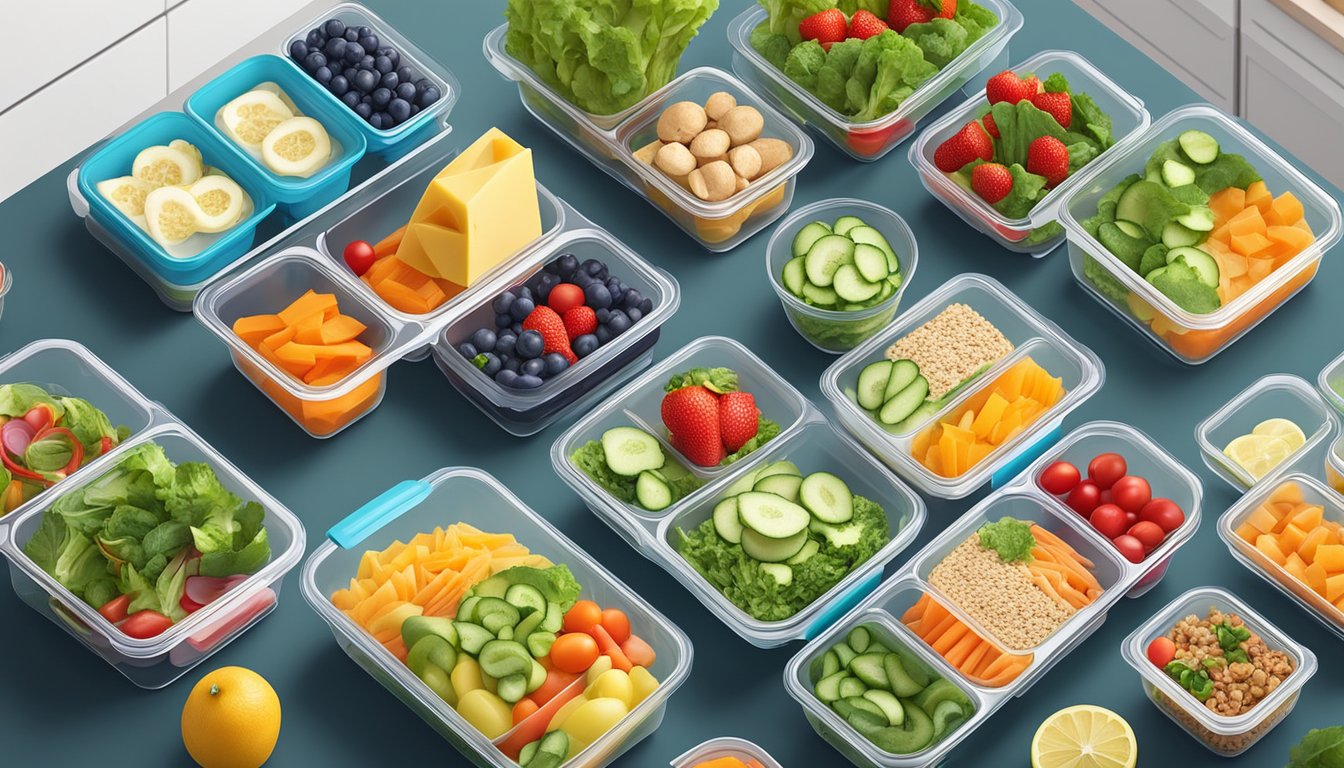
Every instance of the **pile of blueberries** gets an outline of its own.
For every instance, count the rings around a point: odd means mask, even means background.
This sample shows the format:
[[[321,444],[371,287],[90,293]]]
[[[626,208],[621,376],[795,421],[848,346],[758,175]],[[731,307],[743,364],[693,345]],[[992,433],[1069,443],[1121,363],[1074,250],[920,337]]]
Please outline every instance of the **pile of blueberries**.
[[[341,20],[333,18],[308,32],[305,38],[291,41],[288,54],[307,73],[376,130],[390,129],[406,121],[441,98],[439,88],[413,67],[401,64],[401,54],[396,48],[385,45],[369,26],[347,27]]]
[[[565,253],[550,262],[538,273],[523,284],[498,295],[493,301],[494,328],[481,327],[457,347],[459,352],[485,374],[502,386],[515,389],[533,389],[570,367],[568,361],[558,352],[545,353],[543,336],[538,330],[522,330],[522,322],[540,305],[546,305],[553,288],[565,282],[582,288],[585,305],[594,309],[598,325],[594,332],[570,339],[571,351],[581,360],[626,331],[653,310],[653,300],[609,273],[608,265],[598,259],[580,261],[572,253]]]

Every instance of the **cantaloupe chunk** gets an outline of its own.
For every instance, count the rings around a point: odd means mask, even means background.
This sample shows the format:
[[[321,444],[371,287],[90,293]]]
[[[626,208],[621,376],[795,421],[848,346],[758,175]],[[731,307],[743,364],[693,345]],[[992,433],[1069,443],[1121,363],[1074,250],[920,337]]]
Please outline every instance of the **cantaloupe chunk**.
[[[1283,225],[1290,226],[1303,219],[1305,212],[1302,204],[1291,191],[1286,191],[1274,199],[1266,216],[1267,221],[1272,225]]]
[[[1344,545],[1338,544],[1323,544],[1317,547],[1312,563],[1314,565],[1320,565],[1327,573],[1332,574],[1344,572]]]
[[[1344,598],[1344,573],[1327,576],[1326,587],[1324,595],[1329,602],[1334,603]]]
[[[309,345],[322,343],[321,331],[324,321],[322,313],[314,313],[300,320],[294,325],[295,331],[294,341],[303,344]]]
[[[411,314],[424,314],[429,312],[433,309],[420,294],[398,282],[388,279],[378,284],[375,289],[379,296],[391,306],[397,310]]]
[[[1245,197],[1245,203],[1247,207],[1254,206],[1263,214],[1268,212],[1273,202],[1273,198],[1266,184],[1263,180],[1254,182],[1247,187]]]
[[[375,256],[381,258],[395,253],[399,247],[404,237],[407,226],[403,225],[373,246]]]
[[[1237,187],[1229,187],[1210,196],[1208,205],[1213,212],[1217,221],[1225,221],[1231,218],[1246,207],[1246,191]]]
[[[1308,533],[1321,526],[1324,519],[1324,508],[1320,505],[1313,504],[1304,506],[1292,516],[1291,523],[1297,527]]]
[[[375,261],[360,278],[376,290],[378,285],[403,266],[401,262],[394,256],[386,256]]]
[[[1234,252],[1244,256],[1251,257],[1256,256],[1273,244],[1265,235],[1257,231],[1244,234],[1232,234],[1231,245]]]
[[[340,314],[335,317],[322,323],[319,336],[321,340],[311,343],[318,343],[326,345],[346,342],[354,340],[368,328],[357,319],[348,315]]]
[[[988,437],[994,425],[1002,416],[1008,406],[1007,400],[995,392],[986,402],[975,419],[972,428],[978,438],[983,439]]]
[[[1306,532],[1294,525],[1289,523],[1278,536],[1279,549],[1285,553],[1296,553],[1301,544],[1306,539]]]
[[[334,375],[341,379],[353,372],[360,364],[353,356],[328,356],[316,360],[314,364],[304,375],[304,382],[311,384],[319,380],[325,380]]]
[[[1254,233],[1263,233],[1266,228],[1266,224],[1258,208],[1252,207],[1247,207],[1227,221],[1229,240],[1237,236]]]
[[[1325,596],[1327,580],[1330,575],[1320,563],[1312,563],[1306,568],[1303,582],[1313,591]]]
[[[1254,546],[1256,539],[1264,532],[1259,530],[1248,522],[1244,522],[1235,529],[1235,534],[1249,545]]]
[[[272,350],[276,350],[288,343],[293,341],[295,334],[295,330],[294,326],[290,325],[263,339],[261,343]]]
[[[1257,539],[1255,543],[1256,548],[1265,556],[1274,562],[1279,565],[1284,565],[1286,561],[1286,556],[1279,547],[1276,537],[1271,534],[1262,534]]]
[[[254,315],[237,318],[232,326],[233,332],[238,336],[250,347],[255,347],[267,338],[285,329],[285,324],[278,315]]]
[[[313,347],[292,342],[275,349],[275,355],[277,360],[286,371],[297,378],[302,378],[315,363],[316,359],[312,352]]]
[[[1284,567],[1288,572],[1300,581],[1305,581],[1305,572],[1308,565],[1295,551],[1287,555]]]
[[[1262,504],[1249,513],[1244,524],[1261,533],[1269,533],[1273,531],[1281,517],[1268,504]]]
[[[1269,504],[1284,503],[1295,505],[1303,503],[1303,497],[1301,488],[1296,482],[1287,482],[1281,484],[1273,490],[1267,500]]]
[[[1299,546],[1297,552],[1305,562],[1310,563],[1315,560],[1317,551],[1320,545],[1328,542],[1330,535],[1330,530],[1325,527],[1318,527],[1308,531],[1305,539]]]
[[[1315,239],[1311,234],[1291,225],[1272,225],[1267,227],[1266,234],[1270,240],[1281,244],[1295,255],[1311,245]]]
[[[325,315],[329,311],[333,317],[337,309],[337,299],[334,294],[326,293],[320,294],[310,289],[309,290],[277,314],[284,323],[291,326],[296,325],[302,320],[313,314]]]

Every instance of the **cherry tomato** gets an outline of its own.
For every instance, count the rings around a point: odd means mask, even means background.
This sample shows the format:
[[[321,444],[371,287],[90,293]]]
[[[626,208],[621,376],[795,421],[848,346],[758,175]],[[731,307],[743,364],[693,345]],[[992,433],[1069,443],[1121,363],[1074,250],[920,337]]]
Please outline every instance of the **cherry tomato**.
[[[1183,510],[1172,500],[1159,497],[1151,500],[1140,511],[1137,517],[1141,520],[1153,522],[1160,526],[1164,532],[1169,533],[1180,527],[1185,521]]]
[[[372,245],[362,240],[350,241],[343,251],[343,258],[351,270],[358,276],[363,276],[378,258]]]
[[[1123,456],[1117,453],[1104,453],[1095,457],[1088,465],[1088,478],[1094,482],[1102,489],[1109,489],[1120,479],[1127,475],[1127,463]]]
[[[598,644],[592,636],[581,632],[570,632],[557,638],[551,648],[549,655],[557,670],[574,674],[584,673],[599,657]]]
[[[131,638],[144,639],[157,636],[172,626],[173,620],[163,614],[153,610],[145,609],[130,615],[119,626],[122,632]]]
[[[1111,489],[1115,503],[1128,512],[1138,513],[1151,499],[1151,489],[1148,482],[1141,477],[1126,475],[1115,482]]]
[[[631,636],[631,625],[628,617],[622,610],[610,608],[602,611],[600,623],[616,643],[622,644]]]
[[[1124,533],[1128,530],[1129,526],[1126,521],[1126,513],[1119,507],[1113,504],[1103,504],[1096,507],[1091,513],[1088,519],[1091,525],[1107,539],[1111,539]]]
[[[1146,650],[1146,654],[1149,660],[1159,668],[1165,668],[1174,658],[1176,650],[1172,640],[1164,636],[1154,639],[1148,646]]]
[[[1126,533],[1139,540],[1143,545],[1146,553],[1151,551],[1161,544],[1166,535],[1162,528],[1155,523],[1147,521],[1136,522]]]
[[[1069,493],[1065,501],[1066,505],[1083,516],[1089,516],[1100,502],[1100,492],[1096,485],[1090,481],[1082,481]]]
[[[99,613],[111,623],[115,624],[127,618],[128,608],[132,599],[131,595],[125,594],[111,600],[99,608]]]
[[[602,619],[602,609],[594,602],[590,600],[580,600],[574,604],[564,617],[563,628],[566,633],[591,633],[593,627],[599,625]]]
[[[1121,555],[1133,563],[1141,563],[1145,556],[1144,545],[1138,539],[1131,535],[1127,534],[1122,534],[1111,541]]]
[[[568,310],[585,304],[585,297],[584,290],[577,285],[570,283],[559,283],[553,287],[547,297],[546,305],[562,315]]]
[[[1125,511],[1126,523],[1126,529],[1139,522],[1139,515],[1133,512]]]
[[[1055,461],[1044,469],[1039,478],[1039,485],[1048,492],[1057,495],[1062,495],[1071,492],[1081,480],[1080,472],[1073,464],[1063,461]]]
[[[39,432],[53,425],[53,412],[50,406],[44,403],[39,403],[34,405],[22,416],[22,420],[32,426],[35,432]]]
[[[201,608],[204,607],[204,604],[198,603],[193,600],[184,593],[179,600],[179,604],[182,609],[188,613],[192,613]]]

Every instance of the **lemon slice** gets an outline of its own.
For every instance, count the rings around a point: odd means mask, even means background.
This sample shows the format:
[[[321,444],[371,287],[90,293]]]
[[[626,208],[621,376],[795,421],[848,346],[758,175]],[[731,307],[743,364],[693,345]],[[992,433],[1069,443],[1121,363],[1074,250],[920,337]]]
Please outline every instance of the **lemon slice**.
[[[261,148],[263,162],[276,174],[286,176],[308,176],[325,165],[330,158],[332,150],[329,136],[321,124],[312,118],[303,116],[289,118],[266,136]]]
[[[197,230],[197,223],[200,216],[200,210],[195,198],[186,188],[173,186],[167,186],[153,190],[147,197],[145,203],[146,228],[151,237],[164,247],[176,245],[190,238]]]
[[[162,146],[152,146],[141,151],[133,161],[132,175],[157,187],[172,185],[186,185],[194,182],[202,175],[202,166],[199,158],[188,149],[180,147]]]
[[[196,224],[197,231],[205,233],[214,233],[223,231],[233,226],[241,218],[244,207],[244,193],[240,186],[227,176],[219,175],[204,176],[188,189],[199,209]]]
[[[133,220],[137,217],[143,216],[145,208],[145,198],[156,187],[148,182],[133,176],[124,176],[100,182],[96,185],[97,192],[110,202],[114,207]]]
[[[1290,456],[1295,450],[1289,442],[1280,437],[1257,434],[1246,434],[1233,439],[1224,449],[1224,454],[1244,469],[1253,480],[1258,480]]]
[[[219,112],[217,119],[226,134],[245,148],[259,149],[264,139],[278,126],[295,115],[275,91],[258,89],[247,92],[227,103]]]
[[[1031,746],[1032,768],[1134,768],[1137,761],[1137,744],[1133,730],[1125,720],[1112,711],[1092,705],[1077,705],[1056,712],[1044,721],[1034,735]]]
[[[1300,427],[1290,420],[1282,418],[1272,418],[1261,422],[1253,428],[1252,434],[1277,437],[1288,443],[1291,449],[1295,451],[1303,446],[1306,441],[1306,437]]]

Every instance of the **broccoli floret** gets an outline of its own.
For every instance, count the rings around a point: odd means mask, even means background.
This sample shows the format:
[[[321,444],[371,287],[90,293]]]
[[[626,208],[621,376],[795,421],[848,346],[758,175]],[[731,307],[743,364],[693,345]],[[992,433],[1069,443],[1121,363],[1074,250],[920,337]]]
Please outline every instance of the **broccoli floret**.
[[[939,68],[943,68],[964,51],[968,44],[968,29],[953,19],[935,18],[928,22],[909,25],[902,34],[916,44],[921,50],[925,59]]]
[[[783,70],[792,48],[792,44],[786,35],[773,33],[769,29],[764,23],[751,32],[750,43],[755,50],[772,65],[777,68]]]
[[[817,41],[808,41],[794,47],[789,53],[782,69],[786,76],[798,83],[809,91],[815,91],[819,71],[824,67],[828,55]]]
[[[1056,72],[1050,75],[1044,82],[1044,90],[1049,93],[1069,93],[1069,85],[1066,77],[1060,73]]]

